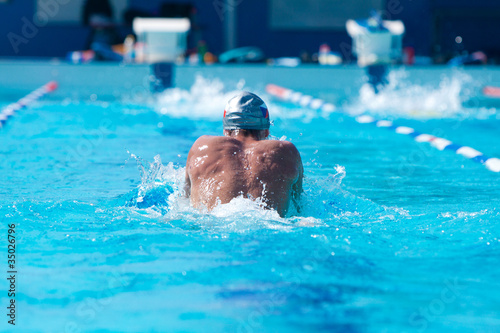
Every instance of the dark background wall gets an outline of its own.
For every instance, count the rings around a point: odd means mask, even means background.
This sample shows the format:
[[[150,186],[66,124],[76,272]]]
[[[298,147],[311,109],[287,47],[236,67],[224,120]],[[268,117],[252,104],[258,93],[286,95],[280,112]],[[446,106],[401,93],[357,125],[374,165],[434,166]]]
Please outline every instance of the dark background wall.
[[[457,52],[482,50],[492,55],[500,55],[500,0],[387,0],[384,16],[389,19],[401,19],[405,23],[406,31],[403,45],[414,47],[417,55],[435,56],[439,54],[448,58]],[[349,59],[350,39],[345,30],[330,30],[316,31],[294,30],[278,31],[270,29],[269,0],[236,0],[238,46],[257,46],[263,49],[267,57],[290,56],[298,56],[302,51],[317,52],[319,45],[326,42],[334,50],[340,52]],[[64,57],[68,51],[84,49],[89,35],[88,28],[76,23],[68,25],[50,23],[34,32],[20,44],[16,53],[8,37],[10,32],[22,36],[23,17],[32,22],[36,7],[36,0],[11,0],[6,3],[0,3],[0,56],[25,56]],[[205,40],[210,51],[219,54],[224,51],[224,22],[221,0],[172,0],[177,3],[192,3],[197,9],[195,20],[199,28],[191,37],[191,46],[195,46],[197,39]],[[160,6],[166,0],[129,0],[129,6],[156,15]],[[119,29],[123,36],[130,32],[130,28],[123,26]],[[463,42],[459,45],[455,41],[456,36],[462,36]]]

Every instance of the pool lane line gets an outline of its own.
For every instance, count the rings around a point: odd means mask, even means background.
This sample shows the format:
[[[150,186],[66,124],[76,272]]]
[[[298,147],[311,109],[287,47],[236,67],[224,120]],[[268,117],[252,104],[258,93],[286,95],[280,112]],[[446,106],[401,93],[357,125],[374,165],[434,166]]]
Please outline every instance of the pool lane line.
[[[386,120],[380,120],[368,115],[361,115],[354,118],[359,124],[373,124],[381,128],[386,128],[399,134],[403,134],[411,137],[418,142],[427,142],[439,150],[450,150],[471,160],[481,164],[485,165],[488,170],[495,172],[500,172],[500,158],[490,157],[473,148],[456,144],[444,138],[437,137],[429,134],[421,133],[410,127],[404,126],[395,126],[392,121]],[[283,100],[288,101],[303,107],[319,111],[332,112],[336,109],[334,105],[308,95],[272,84],[266,85],[266,91],[270,94]]]
[[[14,115],[17,112],[26,107],[35,101],[39,99],[45,95],[57,89],[58,85],[56,81],[52,81],[33,91],[16,102],[8,105],[0,111],[0,128],[4,127],[8,119]]]

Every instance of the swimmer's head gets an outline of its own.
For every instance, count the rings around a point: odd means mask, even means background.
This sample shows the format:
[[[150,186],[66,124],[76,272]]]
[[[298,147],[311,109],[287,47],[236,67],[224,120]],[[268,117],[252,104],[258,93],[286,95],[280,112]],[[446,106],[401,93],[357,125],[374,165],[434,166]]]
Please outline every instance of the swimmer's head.
[[[223,125],[224,130],[268,130],[270,126],[269,114],[267,106],[261,98],[254,94],[246,91],[238,94],[229,100],[224,110]]]

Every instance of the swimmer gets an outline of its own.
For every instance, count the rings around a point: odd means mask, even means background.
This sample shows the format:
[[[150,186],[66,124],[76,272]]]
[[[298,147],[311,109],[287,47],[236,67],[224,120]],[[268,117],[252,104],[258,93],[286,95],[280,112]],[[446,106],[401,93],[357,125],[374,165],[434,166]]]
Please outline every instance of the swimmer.
[[[228,203],[234,198],[241,196],[255,200],[262,200],[267,208],[275,209],[283,218],[287,213],[292,202],[300,212],[299,201],[302,190],[303,168],[299,152],[291,142],[286,141],[268,140],[270,123],[268,110],[266,105],[257,95],[247,92],[243,92],[230,99],[225,108],[223,120],[223,136],[202,136],[196,140],[189,152],[186,165],[185,195],[190,197],[191,203],[195,208],[205,207],[209,210],[213,209],[216,205]]]

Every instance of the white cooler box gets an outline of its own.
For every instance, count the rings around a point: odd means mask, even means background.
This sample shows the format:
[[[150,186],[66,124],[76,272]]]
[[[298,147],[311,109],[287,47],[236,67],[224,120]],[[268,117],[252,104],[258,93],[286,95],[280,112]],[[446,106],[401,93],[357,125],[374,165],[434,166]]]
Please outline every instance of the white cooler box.
[[[389,64],[395,59],[401,58],[402,54],[402,38],[405,30],[404,25],[401,21],[382,21],[382,30],[372,30],[366,24],[366,20],[348,20],[346,26],[348,33],[353,38],[353,53],[357,55],[359,66],[367,66],[379,64]]]
[[[136,61],[152,63],[157,62],[174,62],[183,58],[187,48],[187,35],[190,29],[190,21],[186,18],[136,18],[133,22],[133,30],[137,36],[136,53]]]

